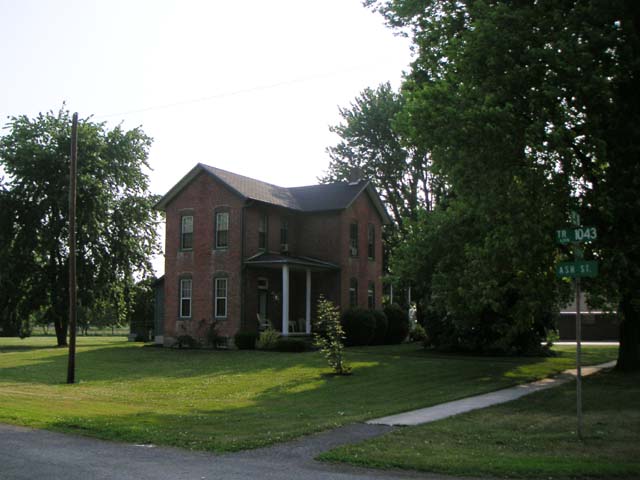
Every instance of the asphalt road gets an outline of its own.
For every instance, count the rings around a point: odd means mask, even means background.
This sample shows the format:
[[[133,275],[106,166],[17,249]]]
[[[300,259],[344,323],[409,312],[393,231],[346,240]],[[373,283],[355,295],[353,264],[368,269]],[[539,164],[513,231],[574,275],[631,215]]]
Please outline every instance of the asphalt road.
[[[388,432],[392,427],[377,425],[355,424],[335,430],[266,448],[230,454],[219,455],[171,448],[133,445],[0,424],[0,480],[101,480],[105,479],[130,480],[200,480],[223,479],[239,480],[258,479],[298,479],[313,480],[317,479],[342,480],[383,479],[393,480],[410,479],[453,479],[449,477],[420,474],[413,472],[371,470],[324,463],[313,460],[316,455],[343,443],[353,443]]]

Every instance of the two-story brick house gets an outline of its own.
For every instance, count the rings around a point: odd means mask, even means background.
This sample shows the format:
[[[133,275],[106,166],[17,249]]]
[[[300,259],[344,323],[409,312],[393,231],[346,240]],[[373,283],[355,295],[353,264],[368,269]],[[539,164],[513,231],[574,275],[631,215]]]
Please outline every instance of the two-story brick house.
[[[166,212],[163,343],[170,346],[178,336],[186,334],[203,340],[210,325],[215,319],[220,336],[232,337],[239,329],[253,329],[270,324],[285,335],[309,334],[318,296],[323,295],[340,306],[356,306],[380,309],[382,288],[382,226],[391,221],[373,186],[366,181],[283,188],[199,163],[159,201],[157,206]]]

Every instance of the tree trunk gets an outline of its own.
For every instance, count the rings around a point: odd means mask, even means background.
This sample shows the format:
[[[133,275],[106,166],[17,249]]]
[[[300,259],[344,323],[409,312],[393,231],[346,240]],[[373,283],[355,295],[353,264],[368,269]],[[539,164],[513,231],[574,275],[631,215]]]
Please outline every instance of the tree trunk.
[[[66,325],[62,325],[61,319],[56,319],[54,323],[55,330],[57,341],[57,346],[62,347],[67,346],[67,338]]]
[[[54,305],[50,314],[52,320],[54,325],[57,342],[58,347],[64,347],[68,345],[67,340],[67,331],[68,323],[67,319],[56,310],[56,306]]]
[[[621,319],[620,330],[620,343],[616,370],[623,372],[633,372],[640,371],[640,313],[635,309],[631,293],[625,292],[621,301],[618,313]]]

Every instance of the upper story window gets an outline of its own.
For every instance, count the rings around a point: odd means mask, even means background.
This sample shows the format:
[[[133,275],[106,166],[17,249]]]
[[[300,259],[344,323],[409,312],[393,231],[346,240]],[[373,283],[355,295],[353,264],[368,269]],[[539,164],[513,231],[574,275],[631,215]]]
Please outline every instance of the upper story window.
[[[368,258],[370,259],[374,259],[375,257],[375,227],[373,224],[369,224],[368,227],[367,244]]]
[[[215,248],[219,249],[223,249],[229,247],[229,212],[217,212],[215,216]]]
[[[180,279],[180,318],[191,318],[192,291],[192,279]]]
[[[268,217],[266,214],[261,216],[258,227],[258,248],[263,250],[267,250],[268,226]]]
[[[286,252],[289,250],[289,224],[287,219],[282,219],[281,224],[280,235],[281,251]]]
[[[181,229],[180,246],[181,250],[191,250],[193,247],[193,215],[185,215],[181,217]]]
[[[214,301],[215,307],[215,318],[227,317],[228,284],[227,278],[216,278],[214,287],[215,293],[215,297]]]
[[[358,283],[356,278],[351,278],[350,280],[349,293],[349,303],[350,307],[357,307],[358,303]]]
[[[375,309],[375,286],[374,282],[370,281],[368,285],[367,298],[368,309]]]
[[[358,223],[351,223],[350,226],[349,250],[349,254],[354,257],[358,255]]]

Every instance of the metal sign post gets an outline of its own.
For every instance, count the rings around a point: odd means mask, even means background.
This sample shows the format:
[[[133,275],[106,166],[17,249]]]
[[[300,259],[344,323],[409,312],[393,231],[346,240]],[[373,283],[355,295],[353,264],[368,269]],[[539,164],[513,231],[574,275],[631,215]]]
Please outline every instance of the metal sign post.
[[[579,243],[596,240],[597,234],[595,227],[580,227],[580,216],[575,212],[571,212],[571,218],[574,228],[557,230],[556,239],[559,243],[565,245],[569,243],[573,245],[574,257],[574,262],[561,262],[556,267],[556,274],[560,277],[575,278],[576,318],[576,389],[577,411],[577,436],[582,441],[582,379],[581,356],[581,288],[580,281],[581,277],[596,277],[598,272],[598,265],[596,261],[584,261],[583,256],[583,251]]]
[[[576,372],[576,386],[577,408],[577,434],[579,439],[582,440],[582,380],[581,357],[581,313],[580,306],[581,298],[580,277],[576,277],[575,281],[576,285],[576,366],[577,364]]]

